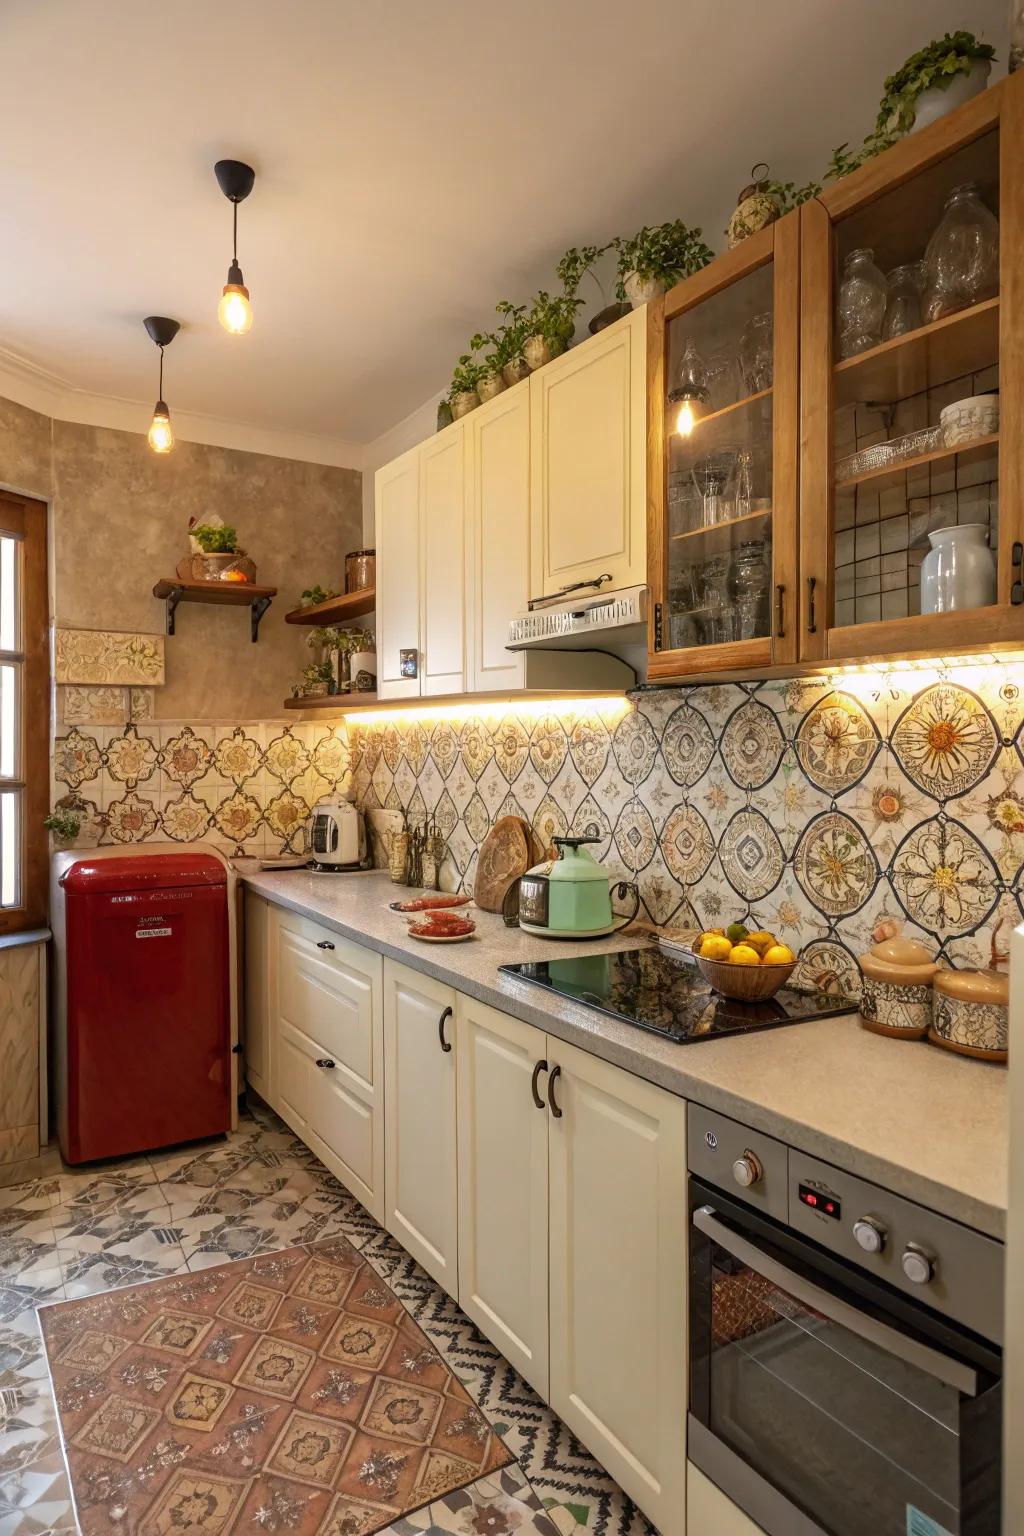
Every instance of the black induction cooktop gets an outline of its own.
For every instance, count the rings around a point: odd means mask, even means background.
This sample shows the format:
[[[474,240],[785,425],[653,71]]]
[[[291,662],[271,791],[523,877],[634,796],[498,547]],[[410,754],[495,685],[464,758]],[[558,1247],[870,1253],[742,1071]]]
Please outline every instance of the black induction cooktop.
[[[527,980],[560,995],[679,1043],[692,1043],[818,1019],[855,1010],[856,1002],[848,997],[816,994],[785,987],[768,1001],[752,1003],[732,1001],[714,992],[695,965],[653,946],[616,953],[500,965],[500,971]]]

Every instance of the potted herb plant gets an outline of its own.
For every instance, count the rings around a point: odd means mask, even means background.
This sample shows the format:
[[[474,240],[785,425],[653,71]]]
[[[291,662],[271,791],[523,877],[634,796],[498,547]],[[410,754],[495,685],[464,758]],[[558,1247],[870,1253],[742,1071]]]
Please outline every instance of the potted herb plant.
[[[316,606],[339,595],[335,589],[324,589],[319,584],[315,584],[301,593],[300,604],[301,608]]]
[[[596,245],[568,248],[557,265],[556,272],[563,285],[563,290],[567,298],[575,299],[584,276],[589,273],[601,296],[602,309],[590,319],[588,329],[595,334],[630,311],[629,305],[619,301],[609,304],[605,290],[593,269],[597,261],[613,246],[613,241],[600,246]]]
[[[701,228],[690,228],[681,220],[677,219],[658,226],[643,226],[631,239],[615,241],[618,254],[618,295],[635,308],[648,302],[684,277],[691,275],[707,265],[713,258],[713,253],[701,238]]]
[[[500,369],[505,385],[510,387],[527,376],[530,371],[525,359],[524,349],[529,332],[526,305],[513,305],[509,300],[501,300],[496,306],[496,312],[503,317],[503,321],[491,336],[493,347],[492,360]]]
[[[202,521],[191,519],[189,525],[189,537],[191,556],[178,564],[178,574],[187,580],[255,580],[256,566],[239,544],[235,527],[224,523],[216,513]]]
[[[73,844],[81,831],[82,816],[76,809],[65,806],[58,806],[43,819],[43,824],[51,833],[56,843],[67,846]]]
[[[875,131],[901,135],[927,126],[981,92],[986,86],[995,54],[993,46],[981,42],[969,31],[960,31],[946,34],[910,56],[896,72],[886,78]]]
[[[524,357],[532,372],[566,350],[575,332],[575,316],[583,301],[579,297],[565,293],[554,298],[542,289],[535,297],[526,317],[529,332],[524,344]]]
[[[448,396],[453,419],[460,419],[481,404],[478,385],[484,372],[484,366],[468,352],[461,355],[453,374]]]

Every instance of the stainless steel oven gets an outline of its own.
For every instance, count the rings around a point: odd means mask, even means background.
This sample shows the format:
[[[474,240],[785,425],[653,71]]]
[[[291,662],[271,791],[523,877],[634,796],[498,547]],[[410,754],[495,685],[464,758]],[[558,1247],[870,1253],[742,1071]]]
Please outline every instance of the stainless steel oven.
[[[728,1119],[694,1107],[688,1124],[691,1216],[689,1457],[770,1536],[1000,1536],[1001,1378],[1003,1252],[1001,1243]]]

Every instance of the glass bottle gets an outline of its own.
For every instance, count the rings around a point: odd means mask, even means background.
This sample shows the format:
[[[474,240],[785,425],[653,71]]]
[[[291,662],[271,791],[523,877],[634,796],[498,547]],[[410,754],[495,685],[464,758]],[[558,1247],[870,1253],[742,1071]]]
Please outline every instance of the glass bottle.
[[[842,360],[880,344],[886,303],[886,280],[873,259],[873,251],[869,248],[860,248],[850,253],[846,259],[839,289],[836,318],[839,355]]]
[[[924,257],[925,283],[923,314],[928,323],[997,295],[999,286],[999,225],[996,217],[981,200],[979,183],[970,181],[955,188],[949,196],[941,219],[928,243]]]
[[[887,299],[882,332],[882,340],[889,340],[919,328],[923,324],[921,297],[924,275],[923,262],[917,261],[896,267],[887,275]]]
[[[747,516],[752,510],[752,504],[755,496],[754,483],[753,454],[749,448],[743,448],[738,453],[733,475],[733,483],[731,499],[731,515],[737,518]]]
[[[735,605],[736,624],[735,637],[739,639],[753,639],[768,633],[771,576],[767,558],[767,547],[763,539],[739,544],[729,572],[728,588]]]

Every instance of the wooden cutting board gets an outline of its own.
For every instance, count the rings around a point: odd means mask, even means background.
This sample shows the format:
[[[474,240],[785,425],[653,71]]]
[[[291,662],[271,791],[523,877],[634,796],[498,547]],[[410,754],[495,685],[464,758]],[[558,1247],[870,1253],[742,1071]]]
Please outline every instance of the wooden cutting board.
[[[487,911],[500,912],[505,894],[511,884],[532,866],[530,828],[521,817],[506,816],[499,819],[487,834],[481,847],[477,866],[474,890],[474,900],[477,906]]]

